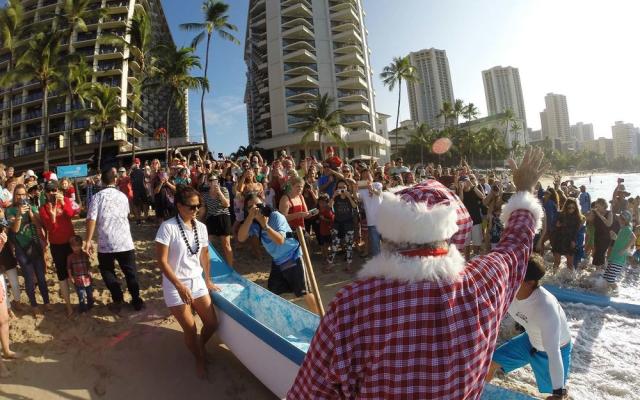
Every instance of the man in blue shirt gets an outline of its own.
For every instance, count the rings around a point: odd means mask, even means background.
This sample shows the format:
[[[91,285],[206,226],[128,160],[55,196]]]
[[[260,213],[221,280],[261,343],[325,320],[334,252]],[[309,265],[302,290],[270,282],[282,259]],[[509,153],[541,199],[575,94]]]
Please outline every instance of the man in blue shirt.
[[[238,240],[243,243],[251,236],[259,237],[263,246],[272,258],[272,266],[267,286],[269,290],[278,295],[292,291],[297,297],[303,296],[309,308],[313,312],[318,313],[314,295],[308,292],[302,260],[302,255],[299,242],[295,238],[293,233],[284,215],[279,212],[264,206],[262,200],[255,194],[250,194],[245,197],[245,213],[246,217],[238,232]]]
[[[586,189],[585,185],[581,185],[580,188],[579,202],[582,214],[585,214],[590,210],[591,206],[591,199],[590,195],[587,191],[586,193]]]

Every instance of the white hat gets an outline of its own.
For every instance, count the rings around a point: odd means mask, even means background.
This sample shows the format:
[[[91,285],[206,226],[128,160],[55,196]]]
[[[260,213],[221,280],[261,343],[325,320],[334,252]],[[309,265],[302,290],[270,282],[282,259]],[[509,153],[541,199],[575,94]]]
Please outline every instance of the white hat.
[[[34,172],[34,171],[30,169],[26,173],[26,177],[33,177],[37,178],[37,176]]]

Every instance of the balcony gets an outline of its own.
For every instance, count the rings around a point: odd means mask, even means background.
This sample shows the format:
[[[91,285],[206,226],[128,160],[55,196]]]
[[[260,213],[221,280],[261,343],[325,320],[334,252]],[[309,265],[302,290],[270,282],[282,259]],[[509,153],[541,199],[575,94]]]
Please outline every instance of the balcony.
[[[362,47],[357,41],[352,42],[333,42],[334,53],[344,54],[357,53],[361,55],[363,54]]]
[[[341,120],[342,124],[346,127],[354,129],[365,128],[370,128],[371,126],[370,122],[369,115],[342,115]]]
[[[23,121],[28,121],[41,118],[42,116],[42,111],[41,109],[37,109],[39,110],[30,111],[25,114]]]
[[[319,95],[319,91],[317,88],[305,89],[300,89],[286,88],[285,93],[287,100],[316,100]]]
[[[127,22],[127,16],[125,15],[112,15],[104,18],[102,24],[103,29],[123,27],[125,27]]]
[[[115,63],[102,63],[97,65],[96,72],[96,76],[103,76],[117,74],[122,74],[122,62],[117,62]]]
[[[281,6],[284,7],[288,7],[292,5],[301,4],[302,4],[308,7],[308,8],[312,8],[311,2],[306,0],[284,0],[281,2]]]
[[[301,50],[297,50],[290,52],[285,52],[283,57],[283,61],[289,63],[289,62],[308,63],[315,63],[317,59],[314,53],[304,49],[299,49]]]
[[[309,121],[306,119],[308,118],[300,117],[289,116],[287,121],[290,128],[291,127],[301,127],[305,126],[309,124]]]
[[[301,76],[290,77],[288,80],[286,75],[285,78],[285,87],[318,87],[319,83],[316,79],[308,75],[299,75]]]
[[[77,54],[84,57],[93,57],[94,55],[94,50],[95,50],[93,46],[88,46],[90,47],[85,47],[79,48],[75,50],[75,54]]]
[[[354,103],[340,104],[339,107],[343,112],[345,114],[368,114],[370,113],[370,109],[367,104],[356,102],[358,103]]]
[[[360,32],[356,29],[352,28],[348,29],[348,30],[333,34],[333,40],[336,41],[357,41],[358,43],[362,43],[362,38],[361,40]]]
[[[360,66],[348,66],[346,67],[336,67],[336,76],[340,78],[355,77],[366,78],[366,74],[364,68]]]
[[[281,26],[283,29],[287,29],[295,27],[302,25],[306,27],[311,30],[314,28],[313,21],[312,19],[298,18],[282,18],[281,22]]]
[[[120,13],[127,12],[128,10],[129,2],[125,1],[112,1],[106,3],[107,12],[112,13],[118,14]]]
[[[310,40],[314,39],[314,33],[310,29],[303,25],[299,25],[292,28],[286,30],[282,33],[282,37],[288,39],[303,39]]]
[[[330,14],[330,19],[333,21],[344,21],[359,22],[359,17],[355,9],[351,5],[347,5],[344,9],[334,12]]]
[[[301,3],[297,3],[290,6],[286,8],[282,9],[281,14],[286,17],[292,17],[313,18],[313,13],[311,8]]]
[[[293,63],[295,64],[284,64],[284,70],[287,75],[317,75],[318,73],[316,64],[299,64]]]
[[[85,44],[92,41],[95,41],[97,37],[97,32],[95,31],[90,31],[88,32],[84,32],[78,33],[77,38],[74,44]]]
[[[31,102],[39,101],[43,99],[43,93],[34,93],[24,97],[22,100],[22,104],[33,103]]]
[[[315,41],[311,40],[283,40],[283,51],[293,51],[303,49],[310,51],[315,51]]]
[[[309,112],[312,108],[311,104],[307,102],[302,103],[298,103],[289,101],[288,103],[287,101],[287,113],[290,114],[304,114],[309,113]]]
[[[334,61],[336,65],[357,65],[364,66],[365,62],[364,58],[359,54],[355,53],[350,53],[335,57]]]
[[[368,88],[366,80],[362,78],[358,77],[352,77],[354,78],[339,79],[337,82],[337,87],[341,89],[366,89]]]

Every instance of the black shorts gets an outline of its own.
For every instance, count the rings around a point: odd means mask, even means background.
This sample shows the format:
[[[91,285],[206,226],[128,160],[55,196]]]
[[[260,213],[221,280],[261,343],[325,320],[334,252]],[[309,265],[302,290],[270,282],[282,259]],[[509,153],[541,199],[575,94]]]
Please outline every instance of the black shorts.
[[[232,227],[231,218],[229,214],[223,214],[219,215],[212,215],[207,218],[206,222],[207,230],[209,235],[218,236],[230,236],[232,233]]]
[[[318,244],[321,245],[331,244],[331,235],[322,235],[318,234],[317,237]]]
[[[150,202],[149,199],[146,194],[137,194],[136,196],[135,194],[132,202],[135,207],[141,208],[148,207]]]
[[[351,221],[340,222],[336,221],[335,223],[334,221],[333,229],[334,229],[338,232],[337,234],[339,238],[343,238],[345,237],[347,232],[354,232],[355,230],[354,223]]]
[[[282,271],[279,266],[272,263],[272,267],[267,286],[270,291],[278,295],[285,293],[289,293],[293,292],[295,296],[300,297],[308,293],[305,280],[303,267],[301,258],[299,258],[295,261],[295,265]]]
[[[63,244],[51,244],[50,249],[57,276],[59,281],[62,281],[68,279],[67,258],[72,252],[71,246],[67,243]]]

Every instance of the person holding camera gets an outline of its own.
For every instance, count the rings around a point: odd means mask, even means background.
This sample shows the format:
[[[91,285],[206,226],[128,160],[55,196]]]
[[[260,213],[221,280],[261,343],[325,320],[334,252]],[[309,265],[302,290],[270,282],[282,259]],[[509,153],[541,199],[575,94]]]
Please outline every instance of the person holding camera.
[[[211,174],[208,178],[208,191],[203,194],[204,207],[200,209],[199,219],[206,224],[210,242],[213,242],[214,237],[220,238],[223,252],[226,261],[229,266],[233,266],[233,251],[231,245],[232,226],[230,212],[230,196],[229,192],[225,186],[221,185],[220,178],[216,175]]]
[[[46,202],[39,210],[40,218],[45,229],[46,236],[50,246],[51,254],[59,283],[61,295],[66,304],[67,316],[71,316],[72,312],[70,297],[70,288],[68,284],[68,280],[67,257],[73,252],[68,240],[75,234],[71,219],[76,215],[76,211],[70,198],[65,197],[60,189],[57,181],[50,181],[45,184]]]
[[[336,189],[329,203],[329,207],[333,209],[334,213],[334,223],[331,232],[331,252],[327,261],[329,265],[333,264],[341,242],[344,242],[347,266],[345,267],[345,271],[350,272],[350,265],[352,262],[352,256],[354,243],[355,231],[354,214],[358,211],[357,202],[357,195],[352,194],[348,189],[346,180],[339,180],[336,185]]]
[[[245,219],[238,232],[238,240],[243,243],[250,237],[258,237],[267,252],[272,258],[272,265],[267,287],[272,292],[279,295],[283,293],[292,292],[298,297],[303,297],[310,310],[317,314],[318,312],[314,295],[308,291],[302,261],[302,255],[299,242],[295,239],[294,235],[284,215],[264,205],[262,200],[254,192],[245,197]]]
[[[13,205],[6,210],[6,217],[10,224],[10,237],[14,245],[16,258],[22,270],[25,281],[25,287],[30,303],[34,310],[38,305],[35,294],[35,288],[36,282],[46,308],[49,308],[49,294],[45,276],[45,266],[43,245],[41,239],[42,225],[37,208],[28,202],[26,187],[22,184],[17,184],[14,190]]]

